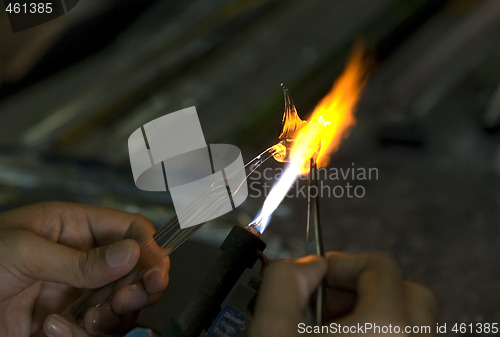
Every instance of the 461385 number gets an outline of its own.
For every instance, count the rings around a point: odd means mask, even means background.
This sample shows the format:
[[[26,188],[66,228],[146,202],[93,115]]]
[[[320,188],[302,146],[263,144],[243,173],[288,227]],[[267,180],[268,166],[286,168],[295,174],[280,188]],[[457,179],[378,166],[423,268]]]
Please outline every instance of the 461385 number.
[[[48,14],[52,13],[52,3],[40,2],[42,3],[9,3],[6,8],[6,12],[10,14]]]
[[[452,331],[457,334],[471,334],[476,335],[497,334],[499,331],[499,327],[498,323],[490,323],[479,322],[475,323],[455,323],[452,328]]]

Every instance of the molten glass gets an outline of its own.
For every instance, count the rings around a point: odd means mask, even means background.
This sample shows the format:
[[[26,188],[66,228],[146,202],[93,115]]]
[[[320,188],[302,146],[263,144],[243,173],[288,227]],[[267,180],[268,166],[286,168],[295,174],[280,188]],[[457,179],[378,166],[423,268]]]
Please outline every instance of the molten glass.
[[[284,90],[285,106],[282,122],[282,129],[279,137],[281,141],[272,147],[274,151],[273,156],[277,161],[287,162],[291,161],[300,168],[301,174],[307,174],[309,170],[309,162],[311,158],[316,161],[319,168],[328,165],[330,153],[337,150],[343,139],[347,137],[348,133],[355,124],[354,110],[366,80],[366,74],[365,67],[362,61],[363,50],[358,46],[353,53],[343,73],[333,86],[329,93],[321,100],[314,110],[308,122],[304,121],[299,117],[295,106],[287,88],[282,85]]]
[[[272,214],[279,205],[299,175],[310,173],[311,158],[320,167],[325,167],[329,162],[329,155],[338,149],[343,139],[347,137],[350,130],[355,124],[354,110],[366,81],[366,68],[363,62],[363,50],[359,45],[354,51],[344,71],[328,93],[315,108],[310,119],[306,122],[300,119],[287,89],[284,86],[285,106],[282,130],[279,137],[281,141],[272,147],[274,159],[281,162],[289,162],[284,173],[273,187],[265,201],[262,209],[258,216],[250,225],[257,229],[262,233],[266,227]]]
[[[285,103],[285,107],[282,120],[282,129],[279,136],[280,142],[272,147],[274,151],[273,156],[278,162],[286,162],[290,161],[290,152],[296,137],[297,133],[307,122],[303,121],[298,115],[296,108],[287,88],[286,88],[283,83],[281,85],[283,89]]]

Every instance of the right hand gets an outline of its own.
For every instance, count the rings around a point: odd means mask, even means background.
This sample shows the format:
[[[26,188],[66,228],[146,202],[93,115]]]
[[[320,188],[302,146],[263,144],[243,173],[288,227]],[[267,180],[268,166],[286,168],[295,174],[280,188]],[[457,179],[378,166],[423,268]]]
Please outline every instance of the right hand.
[[[403,333],[405,326],[428,326],[433,330],[435,305],[433,294],[424,286],[402,280],[400,268],[392,258],[384,254],[375,253],[365,254],[348,254],[336,252],[328,252],[325,257],[309,256],[295,261],[287,260],[273,263],[265,270],[256,305],[253,322],[250,333],[251,336],[271,336],[278,337],[303,336],[299,331],[299,323],[306,323],[301,326],[313,326],[306,321],[305,313],[311,295],[323,278],[326,278],[327,318],[322,325],[328,325],[333,322],[345,326],[354,326],[372,323],[381,326],[399,326]],[[358,334],[365,337],[378,335],[372,330]],[[417,336],[420,334],[400,333],[405,336]],[[318,336],[331,336],[330,332]],[[357,336],[357,333],[343,335]]]

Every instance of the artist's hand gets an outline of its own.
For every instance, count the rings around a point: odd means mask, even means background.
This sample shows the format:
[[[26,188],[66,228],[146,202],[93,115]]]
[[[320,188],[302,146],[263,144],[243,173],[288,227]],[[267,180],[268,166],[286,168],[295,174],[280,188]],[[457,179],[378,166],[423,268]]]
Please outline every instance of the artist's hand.
[[[101,334],[128,326],[135,321],[139,309],[156,301],[168,283],[169,259],[165,259],[159,265],[149,268],[142,279],[132,285],[125,286],[112,295],[112,309],[90,309],[85,317],[85,329],[58,314],[79,296],[84,288],[97,288],[114,281],[126,274],[138,263],[141,253],[139,244],[151,239],[154,229],[148,220],[139,215],[111,209],[67,203],[49,202],[20,208],[0,214],[0,336],[18,337],[38,336],[43,330],[47,336],[61,337],[65,336],[80,337]]]
[[[434,329],[434,298],[432,293],[423,286],[402,280],[400,268],[392,258],[379,253],[353,255],[335,252],[330,252],[323,258],[310,256],[294,261],[282,261],[272,264],[266,269],[257,300],[253,322],[250,333],[252,337],[262,336],[285,337],[307,335],[308,330],[314,331],[314,324],[307,321],[305,314],[311,295],[323,278],[326,278],[327,316],[323,324],[327,329],[342,326],[363,326],[367,323],[376,324],[380,327],[401,327],[401,336],[417,336],[418,334],[404,333],[405,326],[429,326]],[[339,329],[336,334],[355,336],[372,336],[391,335],[372,330],[356,331],[342,334]],[[316,336],[330,336],[336,331],[324,331]],[[339,325],[329,325],[334,322]]]

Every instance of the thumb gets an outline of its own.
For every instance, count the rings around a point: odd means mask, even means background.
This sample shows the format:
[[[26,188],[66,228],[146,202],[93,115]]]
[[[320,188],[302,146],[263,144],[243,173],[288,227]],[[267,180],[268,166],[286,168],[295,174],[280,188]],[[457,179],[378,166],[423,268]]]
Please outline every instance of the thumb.
[[[129,272],[137,263],[140,253],[139,243],[131,239],[119,241],[107,246],[103,246],[85,251],[78,250],[67,246],[49,241],[30,232],[22,242],[24,249],[19,249],[22,253],[18,254],[21,272],[34,279],[62,283],[78,288],[97,288],[116,280]]]
[[[326,273],[327,269],[327,264],[324,258],[317,256],[310,256],[294,261],[281,261],[271,264],[264,272],[264,276],[260,288],[256,305],[254,321],[251,333],[252,336],[264,335],[291,335],[295,335],[297,331],[296,328],[298,323],[304,320],[305,310],[307,306],[310,296],[319,284]],[[283,333],[289,330],[290,334]]]

